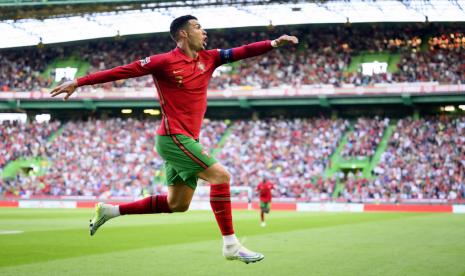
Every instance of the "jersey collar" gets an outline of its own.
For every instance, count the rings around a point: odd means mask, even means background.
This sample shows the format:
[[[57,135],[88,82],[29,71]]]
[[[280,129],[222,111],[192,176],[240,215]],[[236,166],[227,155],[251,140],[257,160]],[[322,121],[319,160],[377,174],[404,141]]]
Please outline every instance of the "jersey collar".
[[[178,47],[176,47],[173,51],[175,55],[179,57],[188,62],[191,62],[198,59],[199,58],[199,54],[196,59],[194,59],[188,56]]]

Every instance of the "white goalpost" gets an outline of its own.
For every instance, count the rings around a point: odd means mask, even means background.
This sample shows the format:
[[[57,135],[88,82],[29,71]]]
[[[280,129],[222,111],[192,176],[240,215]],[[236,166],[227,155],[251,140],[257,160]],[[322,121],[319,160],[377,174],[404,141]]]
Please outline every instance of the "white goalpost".
[[[210,194],[210,185],[199,185],[196,189],[192,202],[189,209],[196,210],[210,210],[209,200]],[[246,186],[231,186],[231,203],[247,203],[247,209],[252,210],[253,188]]]

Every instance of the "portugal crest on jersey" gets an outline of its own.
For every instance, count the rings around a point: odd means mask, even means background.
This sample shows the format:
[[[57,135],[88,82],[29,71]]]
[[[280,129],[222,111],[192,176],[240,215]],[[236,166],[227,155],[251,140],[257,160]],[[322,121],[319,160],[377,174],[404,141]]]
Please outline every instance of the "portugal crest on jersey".
[[[203,72],[201,73],[205,72],[206,68],[205,64],[201,62],[200,61],[197,65],[198,69],[201,71]]]

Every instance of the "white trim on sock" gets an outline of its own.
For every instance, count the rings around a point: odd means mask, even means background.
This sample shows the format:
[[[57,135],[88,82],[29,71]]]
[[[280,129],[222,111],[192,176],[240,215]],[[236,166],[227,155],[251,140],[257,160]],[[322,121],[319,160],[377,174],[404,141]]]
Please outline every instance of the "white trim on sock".
[[[109,218],[113,218],[119,216],[120,216],[120,214],[119,205],[110,205],[108,204],[105,209],[107,211],[107,215],[111,217]]]
[[[239,241],[236,236],[237,235],[233,234],[231,235],[227,235],[223,236],[223,241],[224,245],[231,245],[239,243]]]

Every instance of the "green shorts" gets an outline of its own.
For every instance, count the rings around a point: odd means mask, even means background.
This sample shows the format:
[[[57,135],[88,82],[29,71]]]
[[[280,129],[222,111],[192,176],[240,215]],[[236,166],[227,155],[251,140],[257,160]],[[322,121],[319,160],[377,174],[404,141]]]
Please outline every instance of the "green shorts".
[[[260,205],[261,210],[267,213],[270,211],[270,207],[271,203],[269,202],[262,202],[261,200]]]
[[[172,185],[180,183],[184,183],[193,189],[196,188],[198,179],[197,174],[211,166],[218,161],[208,153],[199,142],[187,136],[179,134],[164,136],[157,135],[156,140],[156,149],[165,162],[166,182],[167,185]]]

